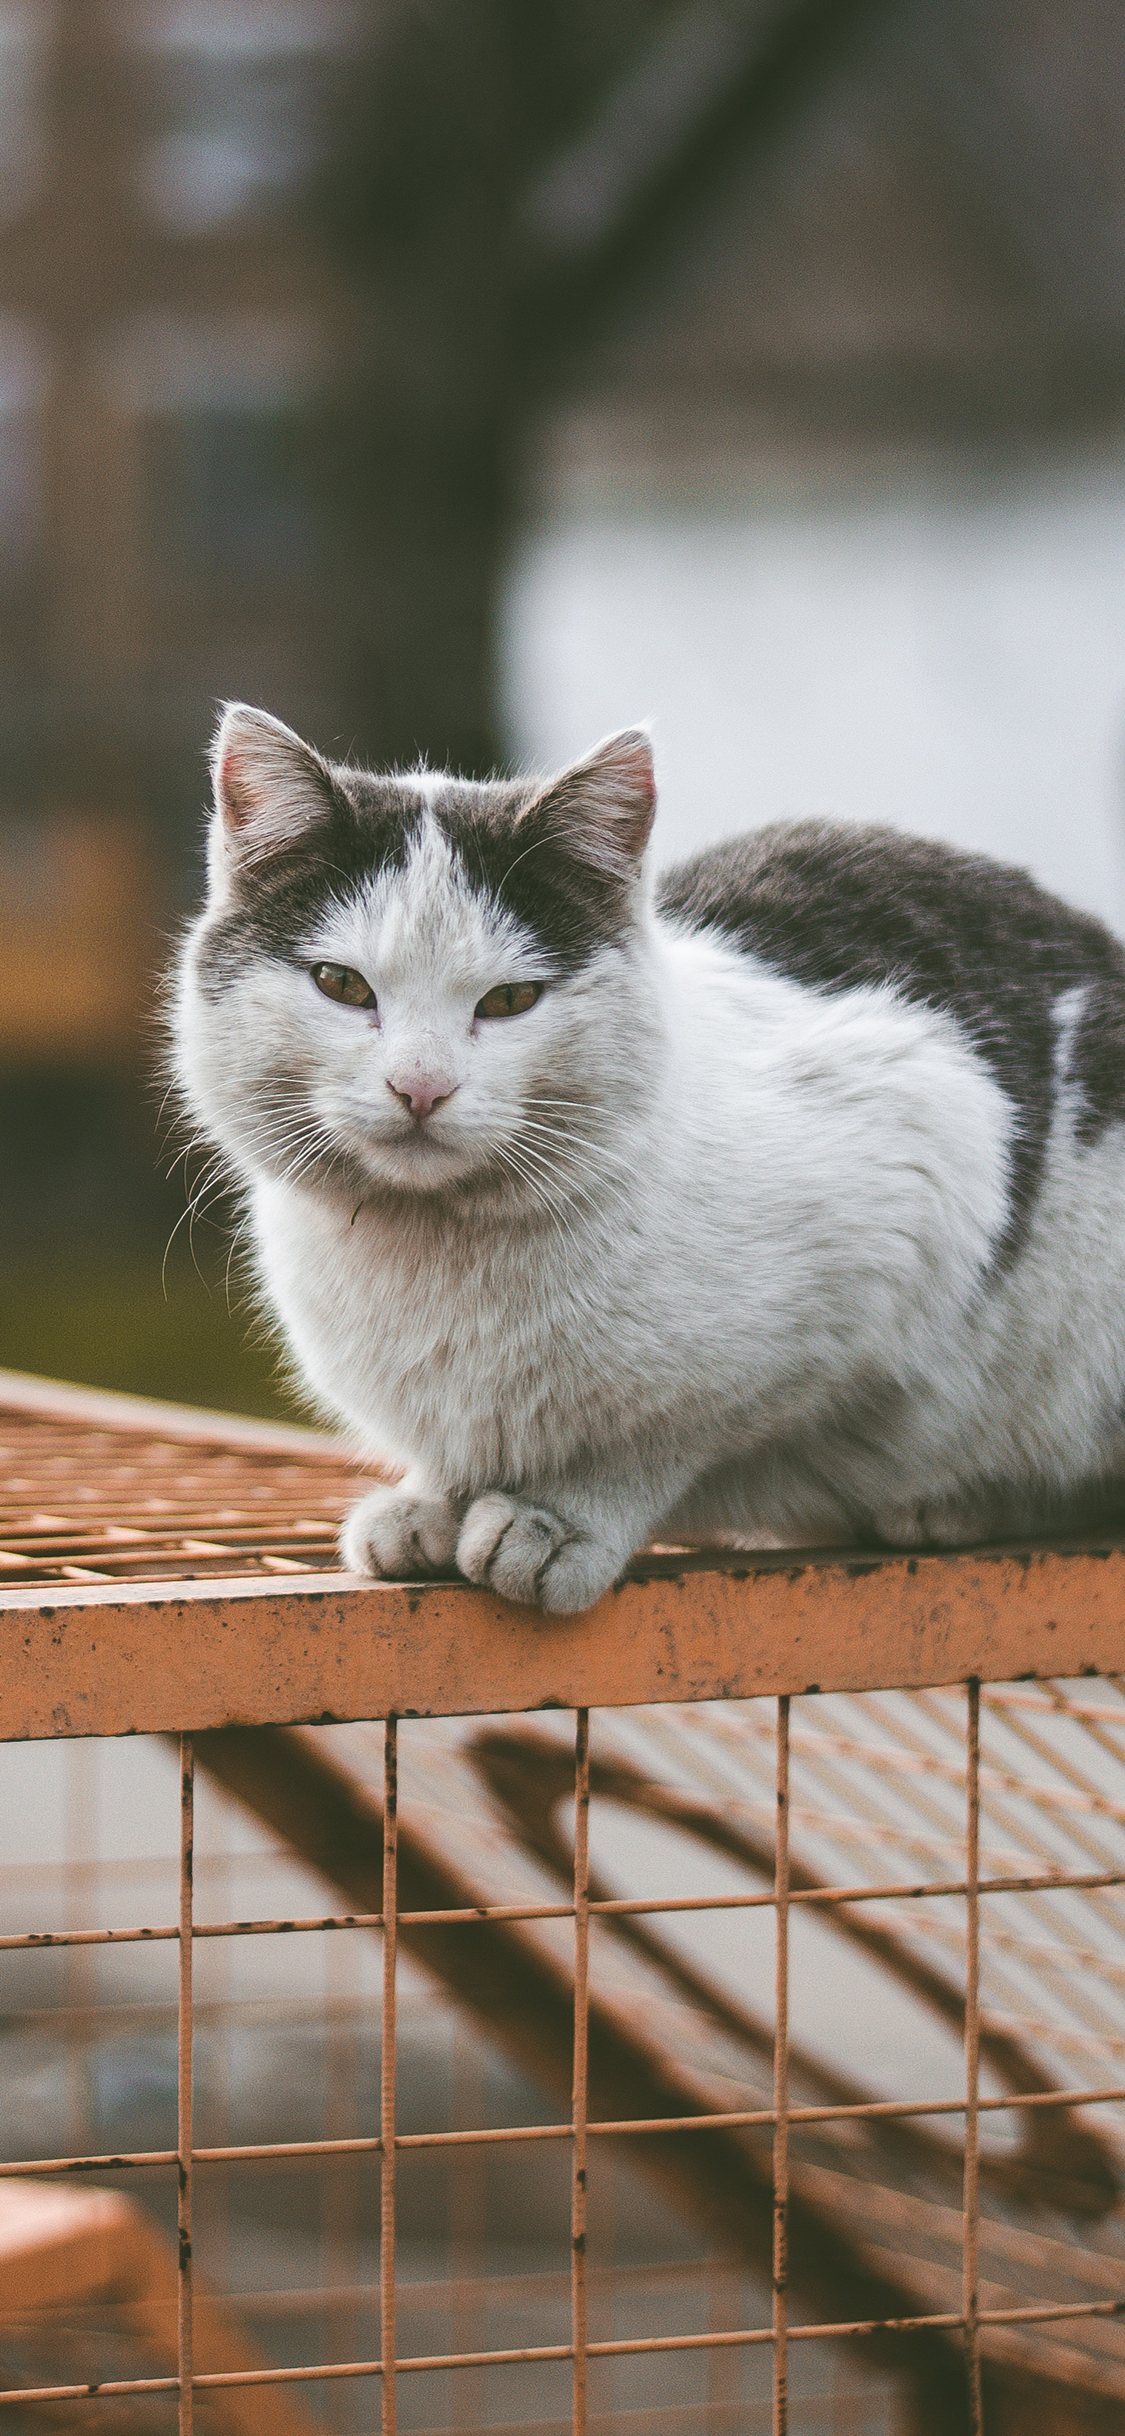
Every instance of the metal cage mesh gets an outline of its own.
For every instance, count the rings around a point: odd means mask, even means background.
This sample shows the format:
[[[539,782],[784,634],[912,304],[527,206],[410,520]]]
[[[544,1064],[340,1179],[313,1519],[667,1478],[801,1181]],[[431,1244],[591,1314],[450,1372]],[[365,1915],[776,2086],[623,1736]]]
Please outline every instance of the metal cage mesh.
[[[153,1743],[48,1745],[21,1745],[0,1756],[0,1806],[15,1846],[0,1869],[4,2024],[21,2064],[0,2163],[0,2360],[12,2424],[255,2429],[468,2428],[822,2431],[1109,2430],[1125,2402],[1125,2215],[1121,2203],[1125,2082],[1125,1683],[1103,1676],[500,1715],[208,1729]],[[5,1545],[24,1562],[110,1568],[221,1562],[224,1574],[287,1559],[297,1530],[320,1528],[319,1564],[355,1474],[317,1450],[183,1447],[24,1413],[10,1433]],[[151,2123],[161,2140],[101,2136]],[[114,1833],[98,1845],[98,1798]]]

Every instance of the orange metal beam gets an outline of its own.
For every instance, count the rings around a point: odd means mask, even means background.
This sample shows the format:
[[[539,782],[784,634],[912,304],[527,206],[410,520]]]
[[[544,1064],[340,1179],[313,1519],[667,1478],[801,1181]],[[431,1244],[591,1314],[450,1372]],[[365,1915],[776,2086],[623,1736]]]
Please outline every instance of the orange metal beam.
[[[383,1585],[333,1573],[268,1584],[249,1578],[6,1589],[0,1596],[0,1739],[209,1729],[230,1724],[325,1722],[387,1715],[444,1715],[919,1686],[1125,1670],[1125,1547],[1105,1544],[910,1556],[768,1554],[646,1560],[585,1616],[549,1620],[457,1583]]]

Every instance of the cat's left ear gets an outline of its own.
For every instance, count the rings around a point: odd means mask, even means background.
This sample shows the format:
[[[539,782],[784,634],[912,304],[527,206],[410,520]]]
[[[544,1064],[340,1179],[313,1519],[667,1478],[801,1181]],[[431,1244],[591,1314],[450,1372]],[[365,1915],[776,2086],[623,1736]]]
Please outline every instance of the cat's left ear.
[[[334,802],[331,773],[319,755],[283,723],[262,710],[237,702],[225,706],[210,758],[215,802],[209,855],[213,888],[225,891],[239,869],[261,863],[298,845],[311,830],[331,818]]]
[[[656,786],[651,740],[643,728],[630,728],[605,738],[580,760],[545,785],[522,817],[548,821],[561,847],[613,880],[629,881],[636,876],[652,826],[656,805]]]

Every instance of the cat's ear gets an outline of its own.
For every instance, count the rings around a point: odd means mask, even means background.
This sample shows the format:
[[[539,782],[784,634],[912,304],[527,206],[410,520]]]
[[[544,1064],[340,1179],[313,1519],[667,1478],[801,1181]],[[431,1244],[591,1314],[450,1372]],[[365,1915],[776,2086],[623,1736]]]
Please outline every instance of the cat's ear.
[[[651,829],[656,806],[656,787],[651,740],[643,728],[630,728],[608,737],[542,788],[523,817],[547,818],[560,844],[576,858],[614,880],[635,879]]]
[[[212,827],[212,871],[215,882],[228,881],[239,866],[263,861],[298,844],[306,833],[332,816],[334,798],[330,773],[318,754],[280,721],[265,712],[240,703],[226,705],[214,742],[211,762],[215,815]]]

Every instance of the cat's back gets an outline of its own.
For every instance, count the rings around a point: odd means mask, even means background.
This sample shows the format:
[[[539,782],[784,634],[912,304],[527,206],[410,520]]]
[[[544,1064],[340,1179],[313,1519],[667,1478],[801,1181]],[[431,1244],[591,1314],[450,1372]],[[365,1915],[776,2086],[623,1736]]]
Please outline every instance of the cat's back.
[[[881,985],[913,1004],[930,1006],[953,1019],[980,1053],[1015,1109],[1013,1196],[1014,1234],[1021,1234],[1035,1196],[1060,1091],[1066,1091],[1077,1143],[1088,1147],[1125,1116],[1125,949],[1101,923],[1056,899],[1019,869],[891,830],[813,822],[776,825],[717,845],[664,874],[657,891],[657,913],[677,930],[711,934],[821,995]]]
[[[910,996],[968,1018],[1001,1016],[1016,994],[1047,1004],[1061,991],[1098,982],[1125,992],[1125,949],[1100,922],[1065,905],[1019,869],[933,841],[884,829],[811,821],[773,826],[723,842],[666,872],[658,886],[658,910],[679,926],[712,930],[811,988],[832,990],[890,981]]]

